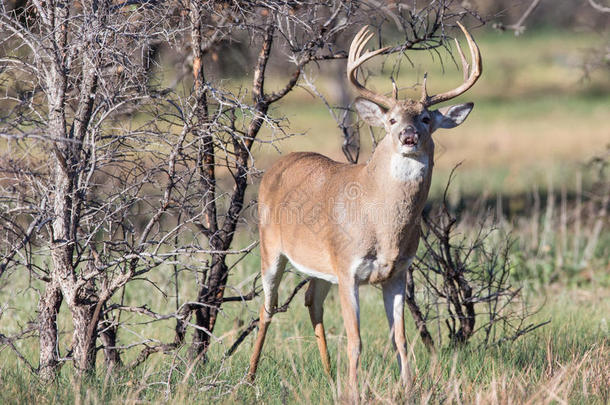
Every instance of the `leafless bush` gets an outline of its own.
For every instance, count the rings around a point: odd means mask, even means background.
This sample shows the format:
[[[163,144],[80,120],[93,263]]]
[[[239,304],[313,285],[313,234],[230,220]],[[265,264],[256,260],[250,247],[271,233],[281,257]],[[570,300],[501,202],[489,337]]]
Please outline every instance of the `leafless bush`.
[[[150,4],[134,5],[135,9],[98,1],[80,2],[30,2],[10,10],[10,4],[3,3],[0,18],[3,74],[1,134],[6,146],[2,158],[2,208],[0,212],[2,235],[2,271],[29,272],[30,276],[46,283],[37,309],[40,346],[40,374],[50,377],[63,359],[71,359],[78,370],[85,371],[94,368],[97,335],[112,341],[109,329],[98,331],[98,322],[109,299],[132,278],[141,276],[169,259],[163,240],[180,231],[185,223],[169,231],[162,230],[162,224],[177,199],[175,182],[167,180],[177,176],[178,153],[185,140],[161,127],[154,103],[162,94],[148,86],[147,71],[141,52],[151,39],[171,39],[179,31],[169,26],[174,19],[164,8]],[[74,327],[72,346],[61,355],[57,340],[57,313],[63,301],[67,304]],[[120,119],[128,111],[142,111],[137,125]],[[151,145],[162,145],[159,159],[151,159]]]
[[[481,335],[479,342],[486,346],[507,340],[513,340],[547,323],[528,323],[534,312],[523,300],[520,287],[513,287],[511,255],[512,242],[511,237],[489,223],[488,214],[478,218],[478,224],[467,234],[461,233],[457,217],[452,213],[446,197],[455,169],[449,177],[441,206],[425,214],[422,240],[424,248],[414,264],[417,278],[421,280],[424,314],[411,308],[423,341],[430,346],[432,339],[428,326],[432,323],[436,325],[437,344],[442,347],[444,334],[442,324],[446,327],[449,343],[453,345],[468,343],[474,335]],[[409,299],[414,300],[414,283],[412,273],[408,280]]]

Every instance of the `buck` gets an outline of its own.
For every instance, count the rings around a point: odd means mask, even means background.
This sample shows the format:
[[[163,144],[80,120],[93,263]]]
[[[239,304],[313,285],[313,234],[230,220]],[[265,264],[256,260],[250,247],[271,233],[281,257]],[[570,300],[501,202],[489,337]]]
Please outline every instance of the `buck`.
[[[347,339],[347,352],[349,360],[349,382],[352,388],[357,386],[357,370],[361,348],[359,325],[359,285],[364,284],[380,284],[393,343],[396,350],[402,383],[408,385],[411,381],[404,325],[404,307],[407,270],[413,261],[419,243],[421,214],[429,191],[434,160],[434,143],[431,136],[436,129],[457,127],[466,119],[473,107],[473,102],[431,110],[431,106],[457,97],[472,87],[481,75],[482,67],[480,52],[469,32],[458,22],[467,40],[473,65],[471,69],[456,39],[464,73],[464,82],[458,87],[442,94],[428,95],[424,76],[421,99],[399,99],[395,84],[392,98],[369,90],[357,80],[357,69],[365,62],[390,48],[362,51],[373,35],[366,26],[357,33],[350,47],[346,75],[359,94],[354,105],[360,117],[371,126],[384,128],[386,133],[367,164],[350,164],[337,162],[317,153],[292,153],[279,160],[264,175],[259,190],[260,244],[262,280],[264,300],[260,310],[259,330],[250,361],[249,378],[254,378],[267,331],[278,302],[278,287],[288,260],[296,270],[312,277],[305,298],[324,369],[330,375],[330,363],[323,322],[323,304],[332,283],[337,285]]]

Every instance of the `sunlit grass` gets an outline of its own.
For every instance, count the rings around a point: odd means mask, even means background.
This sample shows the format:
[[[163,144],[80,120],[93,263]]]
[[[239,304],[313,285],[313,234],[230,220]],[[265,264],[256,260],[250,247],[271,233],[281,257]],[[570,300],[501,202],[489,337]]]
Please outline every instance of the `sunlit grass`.
[[[455,401],[473,402],[478,398],[486,398],[485,403],[502,403],[502,398],[511,398],[516,402],[553,400],[604,404],[609,396],[607,381],[610,376],[607,315],[610,311],[608,291],[592,286],[584,289],[566,289],[549,296],[542,311],[535,316],[535,321],[552,320],[550,324],[512,343],[484,350],[474,345],[458,350],[443,349],[435,356],[429,354],[415,338],[416,332],[409,321],[407,333],[413,346],[412,365],[415,375],[413,391],[408,395],[398,383],[398,371],[389,341],[380,292],[373,288],[362,288],[362,337],[364,345],[361,368],[361,396],[368,401],[379,402],[409,400],[421,404],[428,398],[434,402]],[[253,336],[249,337],[231,358],[222,358],[226,345],[215,345],[207,364],[192,370],[191,378],[184,381],[185,368],[171,356],[158,355],[143,367],[132,372],[105,375],[102,367],[98,367],[98,376],[78,386],[70,368],[64,367],[57,382],[49,386],[41,386],[23,366],[5,351],[0,372],[5,388],[0,393],[0,402],[11,403],[16,400],[40,403],[65,403],[79,400],[86,403],[115,402],[135,403],[144,400],[189,403],[196,401],[212,401],[224,403],[251,403],[258,400],[267,403],[329,403],[339,398],[344,387],[346,371],[345,339],[335,292],[331,291],[325,314],[334,378],[328,379],[323,372],[306,309],[296,301],[288,313],[278,314],[274,319],[269,333],[255,384],[251,385],[244,382]],[[296,283],[296,276],[288,275],[280,296],[285,297]],[[229,309],[227,318],[221,321],[217,334],[233,328]],[[177,366],[176,371],[169,380],[165,377],[169,367]]]

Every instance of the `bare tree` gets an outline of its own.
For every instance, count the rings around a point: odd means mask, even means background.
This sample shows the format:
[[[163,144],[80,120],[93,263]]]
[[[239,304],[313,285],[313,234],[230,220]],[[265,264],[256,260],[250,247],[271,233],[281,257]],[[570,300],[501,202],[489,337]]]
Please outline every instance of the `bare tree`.
[[[4,2],[0,13],[2,81],[2,114],[0,129],[6,148],[1,158],[3,199],[0,212],[3,252],[0,267],[3,271],[27,271],[45,284],[38,307],[38,321],[40,345],[40,374],[50,379],[63,358],[71,359],[79,372],[94,371],[98,322],[103,308],[116,291],[133,278],[147,272],[167,259],[160,251],[164,239],[177,230],[161,231],[161,222],[174,203],[175,180],[178,153],[186,137],[175,136],[152,119],[160,117],[154,102],[161,94],[148,86],[146,70],[140,53],[151,38],[169,38],[177,31],[169,26],[173,17],[164,8],[148,4],[131,6],[105,1],[81,1],[29,2],[13,10]],[[68,306],[74,328],[71,347],[62,356],[58,343],[56,318],[62,301]],[[148,147],[154,143],[165,145],[155,161],[147,158]],[[142,124],[134,125],[123,118],[138,108]],[[107,339],[109,330],[101,332]]]

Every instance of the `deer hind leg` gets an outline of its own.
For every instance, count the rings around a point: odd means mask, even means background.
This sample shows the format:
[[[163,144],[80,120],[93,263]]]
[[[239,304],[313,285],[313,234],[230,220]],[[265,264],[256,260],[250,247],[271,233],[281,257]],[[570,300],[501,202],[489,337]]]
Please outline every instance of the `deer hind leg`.
[[[274,312],[278,304],[278,289],[284,270],[287,261],[285,257],[280,254],[275,255],[270,261],[267,254],[263,254],[264,249],[261,249],[261,260],[262,282],[264,294],[264,301],[260,309],[259,324],[259,328],[257,337],[251,357],[248,375],[248,380],[253,381],[255,376],[261,352],[269,325]]]
[[[405,387],[409,388],[412,380],[412,375],[408,359],[407,346],[405,333],[404,314],[404,306],[406,282],[406,272],[403,271],[384,283],[382,287],[385,310],[389,325],[392,343],[397,353],[398,364],[400,369],[401,380]]]
[[[323,322],[323,304],[331,285],[329,282],[319,279],[312,279],[309,284],[305,297],[305,304],[308,308],[310,317],[324,369],[326,373],[330,376],[330,359],[328,351]]]

